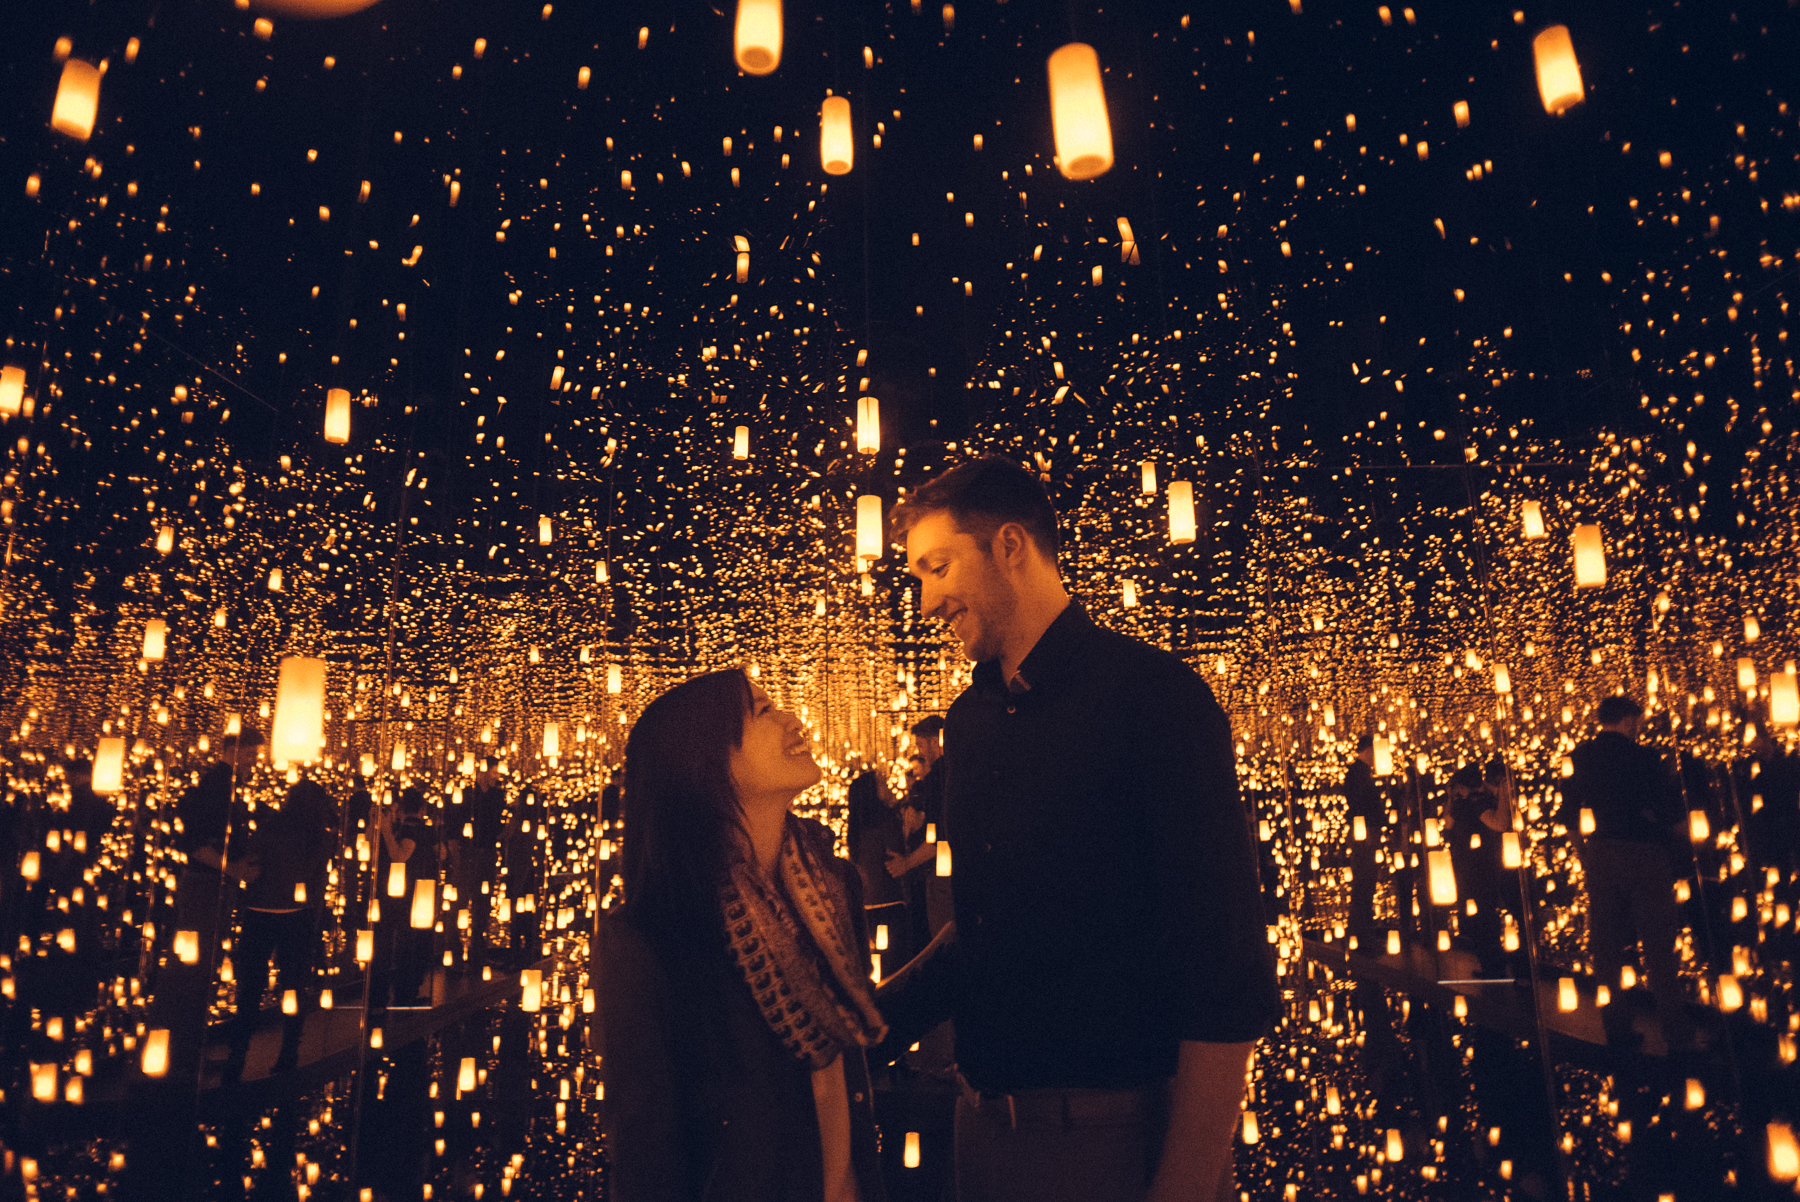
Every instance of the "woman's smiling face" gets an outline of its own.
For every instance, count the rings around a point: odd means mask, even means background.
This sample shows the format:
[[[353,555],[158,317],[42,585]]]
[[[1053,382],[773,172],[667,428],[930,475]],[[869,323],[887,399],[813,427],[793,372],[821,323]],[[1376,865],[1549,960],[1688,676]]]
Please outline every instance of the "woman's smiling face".
[[[809,738],[796,715],[777,708],[765,689],[751,681],[751,701],[739,745],[730,752],[730,772],[741,803],[782,795],[784,803],[820,781],[822,774],[811,753]]]

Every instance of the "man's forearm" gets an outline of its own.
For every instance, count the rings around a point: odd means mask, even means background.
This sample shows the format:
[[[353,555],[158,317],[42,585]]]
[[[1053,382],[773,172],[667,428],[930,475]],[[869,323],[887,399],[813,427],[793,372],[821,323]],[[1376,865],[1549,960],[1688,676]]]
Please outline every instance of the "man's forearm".
[[[1150,1194],[1150,1202],[1217,1202],[1231,1187],[1231,1143],[1245,1090],[1244,1075],[1254,1043],[1221,1044],[1184,1040],[1180,1045],[1178,1068],[1172,1087],[1168,1129],[1159,1166]]]

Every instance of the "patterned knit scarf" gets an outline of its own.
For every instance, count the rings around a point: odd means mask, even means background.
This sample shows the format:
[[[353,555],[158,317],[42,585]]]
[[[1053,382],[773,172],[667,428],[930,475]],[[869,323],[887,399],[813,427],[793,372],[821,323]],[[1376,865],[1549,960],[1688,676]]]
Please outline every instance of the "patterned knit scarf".
[[[765,878],[748,857],[737,860],[721,896],[731,956],[745,977],[767,1023],[797,1058],[806,1060],[814,1071],[828,1066],[846,1047],[871,1047],[885,1036],[887,1028],[873,1002],[869,981],[861,971],[847,895],[836,875],[814,852],[799,820],[790,814],[786,822],[777,871],[781,887]]]

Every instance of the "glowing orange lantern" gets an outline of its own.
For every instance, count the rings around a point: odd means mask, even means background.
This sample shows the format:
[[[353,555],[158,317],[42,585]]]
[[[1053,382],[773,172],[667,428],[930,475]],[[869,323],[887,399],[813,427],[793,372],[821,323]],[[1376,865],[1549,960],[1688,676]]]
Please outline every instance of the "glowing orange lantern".
[[[101,73],[94,65],[72,57],[65,62],[54,103],[51,124],[56,130],[82,141],[89,140],[96,120]]]
[[[125,740],[121,737],[109,737],[98,740],[92,782],[92,787],[95,792],[103,795],[120,793],[124,788],[123,779]]]
[[[1197,528],[1192,482],[1176,481],[1169,485],[1168,499],[1169,509],[1168,517],[1170,542],[1178,545],[1193,543],[1196,538]]]
[[[325,441],[341,445],[347,443],[350,433],[350,395],[347,389],[336,388],[328,390],[324,432]]]
[[[1095,179],[1113,166],[1113,147],[1098,58],[1093,47],[1084,43],[1069,43],[1050,55],[1047,65],[1055,148],[1059,170],[1070,180]]]
[[[1457,886],[1450,853],[1446,847],[1428,852],[1430,897],[1433,904],[1439,906],[1452,906],[1458,899]]]
[[[1556,24],[1541,31],[1534,39],[1533,45],[1540,96],[1547,112],[1553,115],[1559,115],[1584,100],[1585,94],[1568,27]]]
[[[23,394],[26,378],[25,370],[20,367],[8,365],[0,368],[0,415],[9,416],[16,416],[23,410]]]
[[[832,95],[824,100],[821,112],[821,160],[824,171],[831,175],[846,175],[853,167],[854,151],[850,104],[846,96]]]
[[[880,410],[878,397],[866,396],[858,399],[856,433],[857,449],[860,453],[875,454],[880,451]]]
[[[325,739],[323,718],[326,682],[326,662],[322,659],[289,655],[282,660],[279,671],[277,696],[270,736],[269,753],[271,760],[281,763],[310,763],[318,758]]]
[[[870,560],[881,558],[883,549],[882,504],[880,496],[866,495],[858,498],[856,513],[856,554],[859,559]]]
[[[741,461],[750,458],[750,430],[748,426],[740,425],[735,428],[733,443],[733,458]]]
[[[783,22],[781,0],[739,0],[735,29],[734,47],[737,66],[750,75],[768,75],[778,68],[782,52]]]
[[[1575,582],[1578,589],[1602,586],[1606,583],[1607,573],[1603,538],[1600,527],[1594,524],[1581,524],[1576,527],[1573,536]]]

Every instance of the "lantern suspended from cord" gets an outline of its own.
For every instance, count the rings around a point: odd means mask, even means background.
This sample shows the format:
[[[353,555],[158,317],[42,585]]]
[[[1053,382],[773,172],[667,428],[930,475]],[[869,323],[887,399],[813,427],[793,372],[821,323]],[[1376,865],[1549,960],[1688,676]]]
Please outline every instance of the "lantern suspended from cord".
[[[1533,500],[1525,500],[1522,505],[1521,520],[1523,537],[1529,540],[1541,539],[1547,536],[1540,502]]]
[[[1098,58],[1092,46],[1079,42],[1064,45],[1050,55],[1047,63],[1054,141],[1059,171],[1070,180],[1088,180],[1104,174],[1113,166],[1113,147]]]
[[[1192,482],[1176,481],[1169,485],[1168,501],[1169,509],[1168,519],[1170,542],[1179,545],[1195,542],[1197,530]]]
[[[142,659],[149,661],[162,661],[165,657],[166,649],[167,623],[161,619],[152,619],[146,623],[142,648]]]
[[[291,764],[310,763],[318,758],[325,740],[323,716],[326,684],[326,662],[322,659],[290,655],[282,660],[279,671],[277,697],[270,736],[269,755],[272,761]]]
[[[866,396],[858,399],[856,433],[857,451],[867,454],[877,454],[880,449],[880,411],[878,397]]]
[[[51,124],[58,131],[84,142],[90,138],[96,120],[101,71],[93,65],[72,57],[65,62],[54,103]]]
[[[830,175],[846,175],[853,167],[854,151],[850,104],[847,98],[840,95],[832,95],[824,100],[821,112],[821,159],[823,170]]]
[[[856,557],[862,560],[872,560],[881,558],[883,548],[883,514],[881,497],[874,495],[865,495],[858,498],[856,512]]]
[[[781,0],[739,0],[734,39],[735,59],[741,70],[752,75],[768,75],[778,68],[782,52],[783,16]]]
[[[25,370],[20,367],[8,365],[0,368],[0,415],[9,416],[17,416],[23,409],[23,394],[26,378]]]
[[[350,432],[350,395],[347,389],[335,388],[328,390],[324,430],[324,436],[327,442],[341,445],[347,443]]]
[[[748,426],[740,425],[735,428],[733,442],[733,458],[740,461],[750,459],[750,430]]]
[[[99,739],[94,762],[91,787],[95,793],[106,795],[119,793],[124,789],[123,776],[125,741],[122,737],[108,737]]]
[[[1595,524],[1581,524],[1576,527],[1573,536],[1575,582],[1577,589],[1604,586],[1607,578],[1604,544],[1600,527]]]
[[[1533,44],[1538,84],[1543,105],[1548,113],[1557,116],[1584,100],[1585,94],[1579,67],[1568,28],[1562,24],[1546,28],[1535,36]]]
[[[372,6],[378,0],[254,0],[257,8],[287,16],[305,19],[325,19],[350,15]]]

